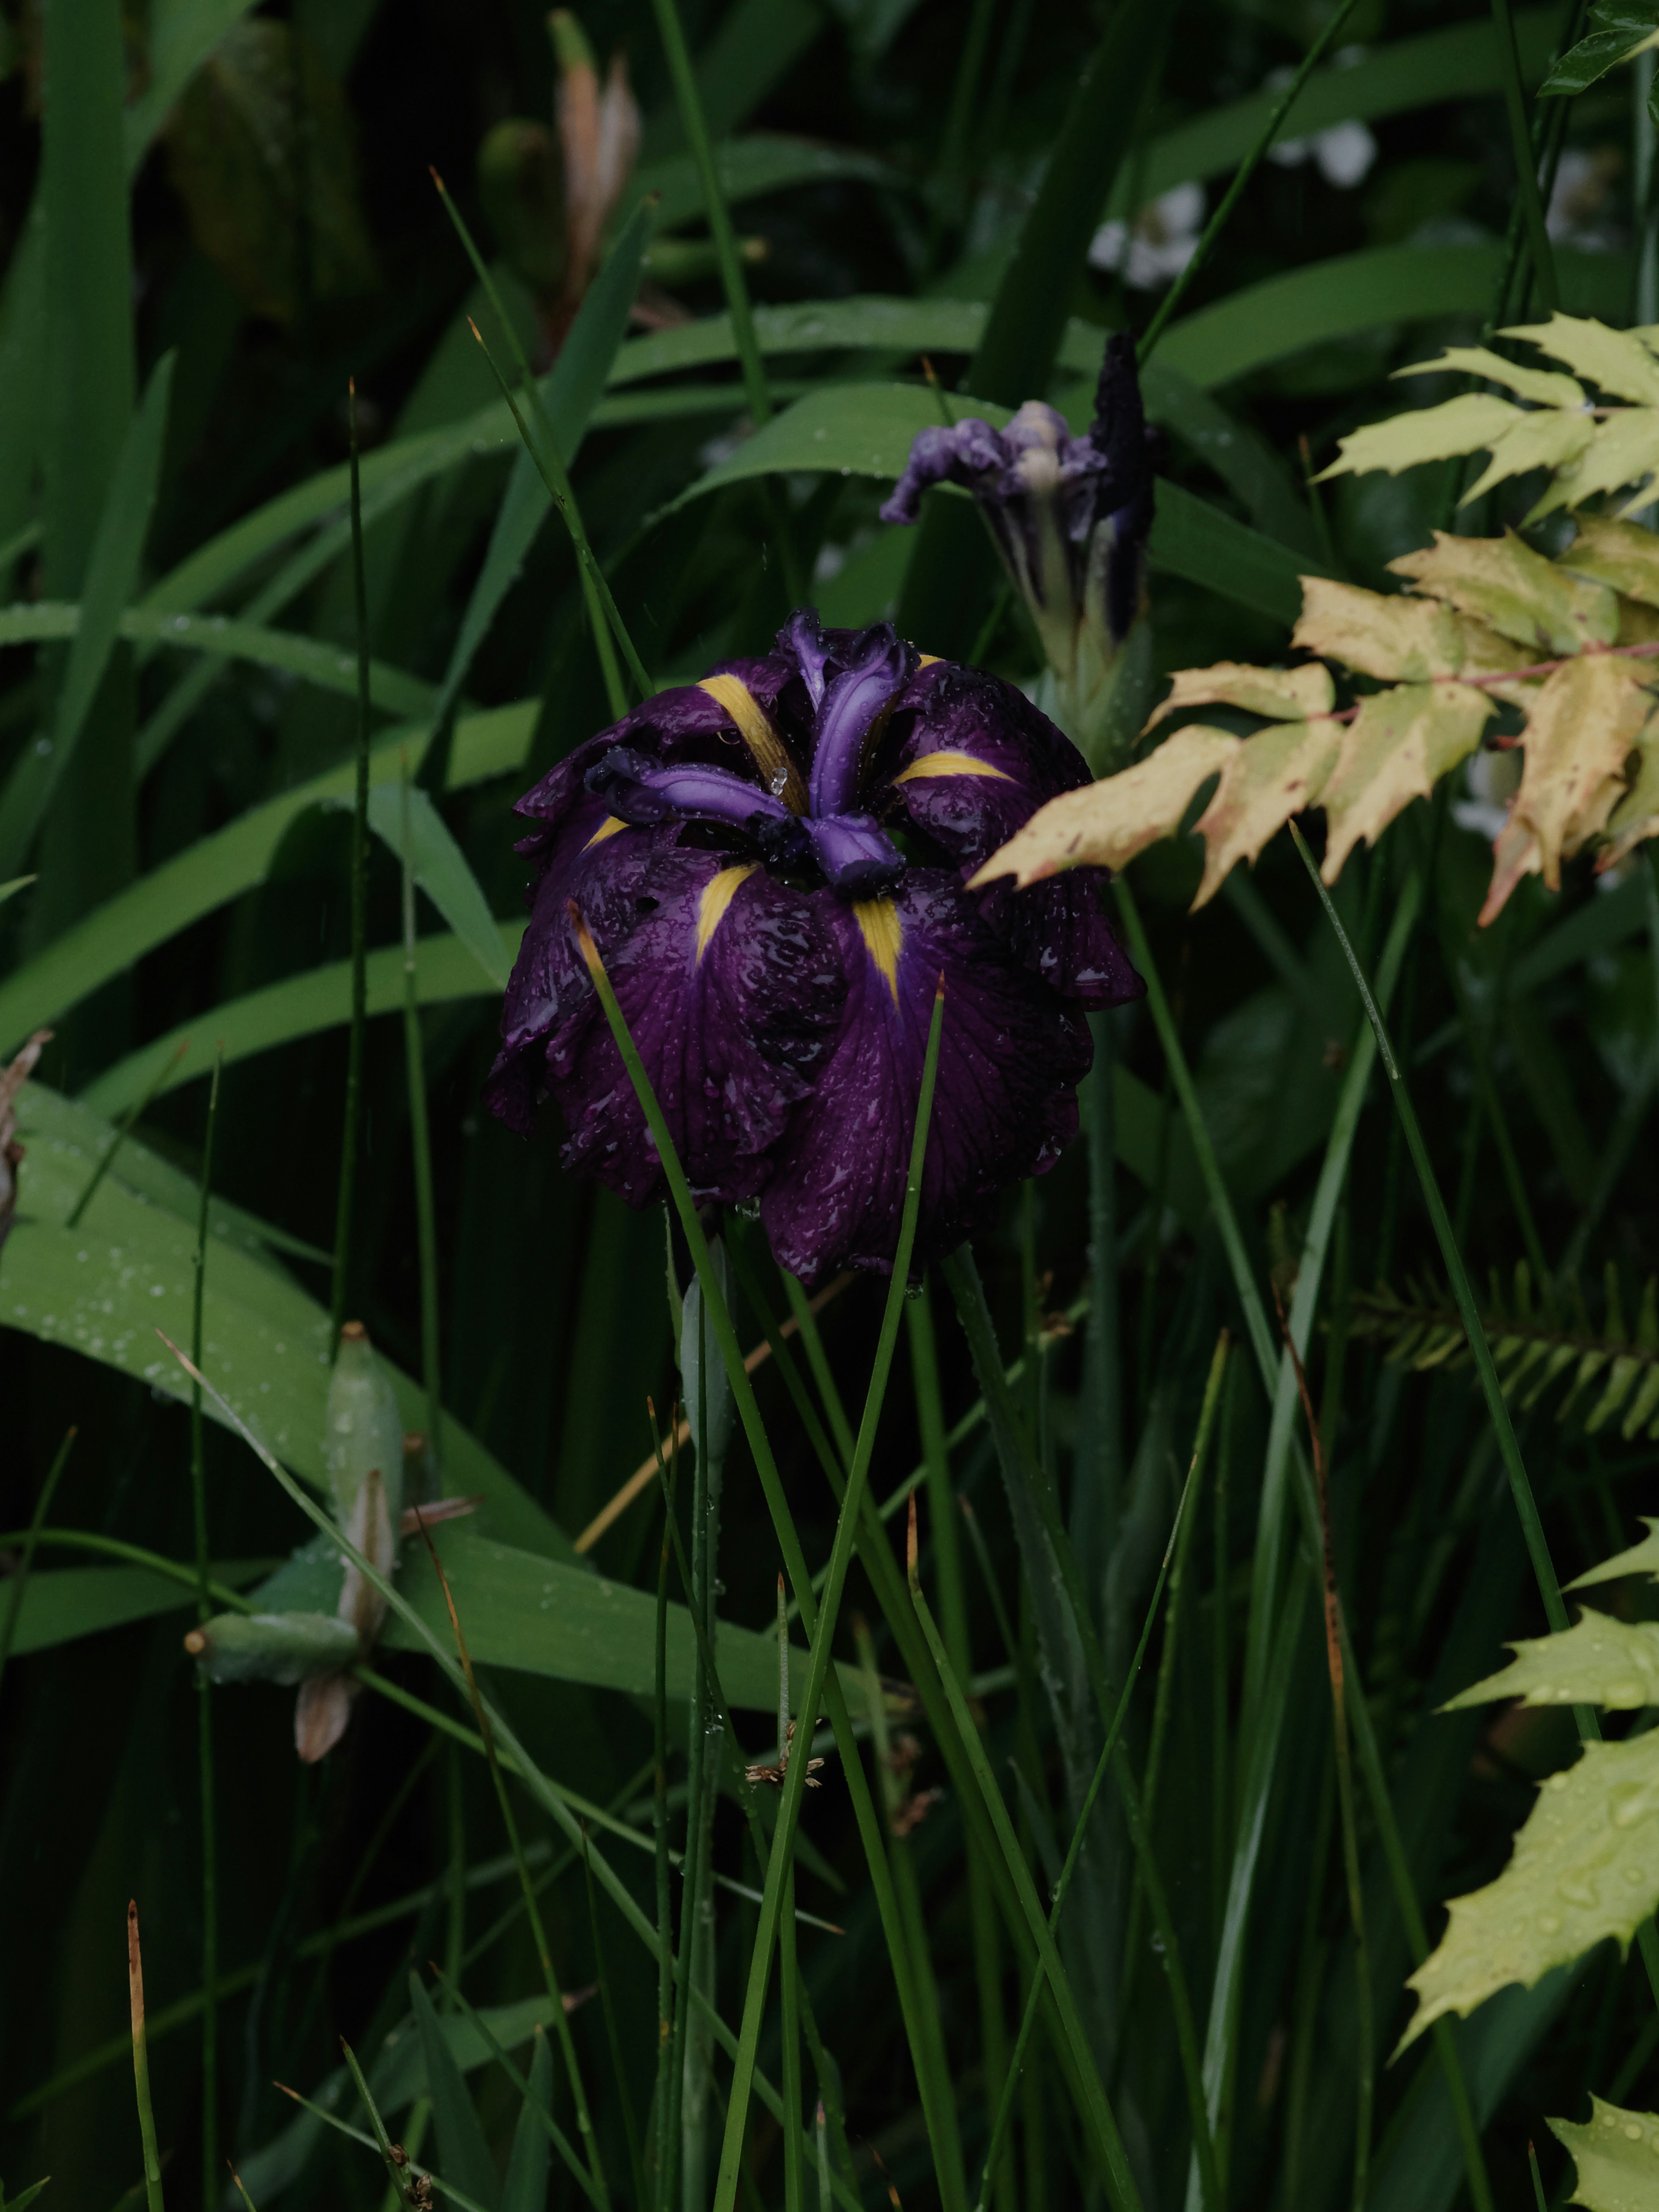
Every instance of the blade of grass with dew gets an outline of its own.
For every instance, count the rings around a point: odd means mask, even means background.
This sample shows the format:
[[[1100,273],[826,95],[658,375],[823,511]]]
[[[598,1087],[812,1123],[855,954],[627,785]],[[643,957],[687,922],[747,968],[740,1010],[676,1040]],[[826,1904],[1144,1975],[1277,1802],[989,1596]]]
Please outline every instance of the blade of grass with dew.
[[[822,1617],[730,1315],[696,1209],[667,1127],[592,940],[582,924],[578,935],[589,972],[653,1136],[707,1303],[708,1319],[721,1352],[803,1621],[814,1639]],[[838,1676],[830,1670],[819,1693],[826,1699],[873,1887],[913,2057],[916,2057],[932,2141],[937,2145],[956,2129],[955,2107],[946,2086],[930,2081],[920,2031],[918,2002],[890,1886],[878,1827]],[[734,2092],[731,2110],[747,2101],[746,2086],[740,2101]],[[762,1910],[775,1917],[776,1899]],[[874,1416],[866,1416],[873,1443]],[[936,1036],[931,1032],[930,1052],[936,1055]],[[892,1344],[884,1338],[888,1361]]]
[[[550,1945],[527,1868],[518,1825],[496,1751],[489,1715],[478,1687],[448,1580],[424,1522],[421,1530],[443,1592],[467,1692],[483,1744],[510,1850],[518,1869],[526,1910],[557,2032],[599,2212],[607,2212],[609,2193],[586,2094]]]
[[[219,1938],[218,1827],[214,1752],[212,1685],[205,1668],[196,1669],[202,1899],[202,1983],[204,1993],[201,2053],[203,2202],[210,2204],[218,2179],[218,2019],[216,1997]],[[197,1237],[193,1264],[192,1358],[198,1369],[202,1361],[211,1180],[220,1090],[221,1060],[215,1057],[200,1170]],[[204,1420],[200,1384],[191,1389],[190,1467],[197,1576],[198,1626],[210,1620],[211,1610]]]
[[[457,1660],[392,1582],[352,1543],[274,1455],[213,1384],[204,1378],[204,1389],[227,1425],[234,1430],[289,1498],[400,1619],[465,1705],[471,1705],[473,1693]],[[570,1808],[569,1795],[544,1775],[501,1711],[479,1692],[500,1756],[502,1750],[531,1794],[571,1845],[571,1863],[580,1850],[581,1825]],[[659,1955],[657,1932],[626,1884],[601,1853],[593,1854],[599,1878],[637,1939],[653,1956]],[[752,2074],[755,2092],[775,2118],[781,2116],[781,2099],[757,2067]],[[736,2057],[738,2037],[716,2011],[712,2015],[713,2032],[728,2057]],[[836,2176],[836,2196],[848,2212],[862,2212],[855,2191]],[[358,1677],[404,1704],[409,1697],[396,1686],[374,1680],[370,1669],[359,1668]],[[158,1329],[157,1335],[188,1376],[191,1365],[186,1355]],[[843,1700],[839,1702],[848,1741],[853,1741]],[[830,1692],[834,1711],[839,1686],[831,1675]],[[422,1708],[422,1717],[434,1719],[430,1708]],[[741,1372],[740,1355],[733,1361]]]
[[[137,1901],[130,1901],[127,1911],[127,1947],[131,2045],[137,2100],[143,2162],[145,2193],[148,2212],[165,2212],[157,2140],[150,2093],[141,1946]]]
[[[653,2105],[656,2123],[655,2165],[659,2179],[667,2172],[667,2067],[672,2063],[672,1925],[668,1837],[666,1642],[668,1567],[678,1452],[674,1450],[672,1473],[662,1469],[660,1443],[657,1443],[657,1461],[664,1501],[665,1528],[659,1553],[657,1594],[653,1696],[653,1828],[659,1952],[658,1999],[658,2056]],[[649,1408],[653,1434],[655,1439],[654,1409]]]
[[[1089,2123],[1108,2196],[1115,2212],[1139,2212],[1142,2201],[1063,1966],[969,1708],[920,1583],[913,1503],[908,1571],[913,1604],[973,1764],[975,1777],[1038,1954],[1038,1978],[1048,1978],[1062,2028],[1084,2086]]]
[[[407,775],[401,781],[401,908],[404,981],[404,1058],[415,1189],[419,1277],[420,1335],[429,1448],[441,1481],[443,1440],[437,1238],[424,1057],[416,981],[414,871],[410,789]]]
[[[808,1743],[830,1669],[830,1645],[854,1543],[859,1502],[864,1490],[896,1340],[915,1238],[945,1006],[942,985],[935,995],[914,1128],[906,1194],[890,1280],[860,1428],[831,1550],[832,1568],[814,1627],[806,1686],[797,1711],[803,1736]],[[732,2212],[746,2129],[747,2112],[783,1885],[810,1762],[804,1755],[791,1762],[784,1781],[753,1950],[714,2199],[715,2212]],[[954,2109],[948,2121],[931,2111],[927,2114],[936,2156],[954,2127]],[[954,2178],[946,2166],[939,2175],[943,2202]],[[613,998],[607,1006],[614,1030],[625,1035]],[[925,2064],[925,2043],[916,2054]]]
[[[51,1502],[66,1467],[78,1431],[72,1425],[66,1432],[41,1486],[15,1568],[9,1577],[3,1628],[0,1630],[0,1686],[3,1686],[5,1670],[11,1651],[34,1558]]]
[[[1398,1115],[1441,1251],[1443,1261],[1471,1350],[1549,1626],[1557,1633],[1569,1626],[1548,1544],[1486,1336],[1410,1097],[1369,981],[1319,875],[1318,867],[1294,822],[1290,830],[1353,976],[1377,1043]],[[1659,1930],[1650,1917],[1637,1930],[1638,1946],[1656,2001],[1659,2002]],[[1591,1707],[1573,1708],[1581,1741],[1601,1741],[1600,1720]]]
[[[356,383],[349,384],[348,405],[352,568],[358,669],[358,699],[354,808],[349,865],[351,941],[351,1008],[337,1201],[331,1301],[331,1352],[337,1346],[349,1295],[367,1015],[368,848],[370,701],[368,668],[369,639],[364,560]]]

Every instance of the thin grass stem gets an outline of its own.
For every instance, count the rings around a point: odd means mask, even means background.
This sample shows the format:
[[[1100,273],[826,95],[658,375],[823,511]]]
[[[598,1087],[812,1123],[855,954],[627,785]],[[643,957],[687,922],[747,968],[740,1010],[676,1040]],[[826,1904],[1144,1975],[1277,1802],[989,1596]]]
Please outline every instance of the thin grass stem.
[[[131,2045],[144,2173],[144,2184],[148,2212],[165,2212],[159,2153],[150,2091],[140,1935],[137,1902],[130,1900],[127,1915],[127,1941]]]
[[[494,375],[524,445],[568,527],[579,563],[597,597],[641,700],[651,696],[653,688],[621,616],[603,570],[589,543],[578,513],[562,485],[567,483],[561,459],[551,446],[545,456],[538,442],[532,440],[514,398],[476,323],[468,324]]]
[[[42,1539],[45,1517],[65,1468],[77,1433],[76,1426],[69,1427],[44,1480],[28,1528],[20,1536],[0,1539],[9,1548],[15,1544],[21,1544],[21,1553],[15,1572],[9,1577],[4,1625],[0,1630],[0,1688],[3,1685],[36,1550]]]
[[[573,537],[586,542],[586,528],[539,387],[513,321],[501,299],[492,273],[477,247],[460,211],[435,167],[429,171],[441,203],[466,253],[519,368],[521,387],[535,411],[548,453],[566,501],[565,515]],[[578,568],[597,655],[612,720],[621,720],[627,711],[627,702],[607,615],[586,562],[578,557]]]
[[[370,645],[364,559],[356,379],[349,384],[349,495],[354,600],[356,628],[357,702],[354,804],[349,863],[351,941],[350,999],[347,1069],[331,1286],[331,1356],[337,1350],[348,1304],[367,1025],[368,838],[371,704]]]
[[[142,1096],[122,1115],[109,1141],[82,1190],[65,1219],[65,1228],[77,1227],[99,1186],[113,1164],[130,1133],[167,1083],[174,1067],[190,1049],[190,1039],[183,1038],[160,1066]]]
[[[428,1112],[418,988],[415,892],[409,781],[406,772],[401,781],[401,909],[404,981],[404,1025],[407,1088],[416,1215],[422,1376],[426,1398],[428,1438],[434,1465],[441,1471],[443,1460],[441,1378],[437,1240]]]
[[[596,2185],[592,2174],[573,2143],[531,2090],[532,2087],[485,2020],[469,2002],[458,1984],[434,1964],[433,1971],[453,2007],[471,2025],[494,2061],[505,2074],[521,2105],[529,2107],[574,2180],[597,2212],[602,2212],[606,2201]]]
[[[1516,171],[1516,188],[1534,279],[1546,315],[1553,315],[1559,306],[1559,289],[1539,184],[1536,151],[1528,123],[1510,0],[1492,0],[1492,15]]]
[[[218,2118],[218,1838],[211,1683],[205,1668],[197,1671],[198,1783],[201,1836],[203,2020],[201,2055],[203,2202],[210,2204],[219,2180]],[[193,1261],[192,1357],[198,1369],[202,1363],[211,1177],[222,1064],[222,1048],[215,1054],[199,1178],[198,1232]],[[198,1625],[208,1621],[212,1611],[205,1480],[205,1450],[201,1386],[192,1384],[191,1413],[191,1468]]]
[[[1189,286],[1205,264],[1240,198],[1273,143],[1307,81],[1355,9],[1358,0],[1341,0],[1313,42],[1269,117],[1267,124],[1240,167],[1200,238],[1189,260],[1166,294],[1137,349],[1143,365],[1151,356]],[[1129,210],[1131,222],[1137,210]]]
[[[659,1553],[656,1605],[653,1676],[653,1822],[656,1906],[660,1947],[658,1978],[658,2057],[654,2103],[657,2201],[659,2212],[667,2206],[669,2156],[667,2132],[668,2100],[666,2068],[673,2063],[673,2024],[672,1922],[668,1831],[666,1653],[667,1593],[671,1532],[678,1534],[673,1521],[673,1497],[678,1472],[678,1431],[671,1415],[672,1472],[662,1468],[660,1444],[653,1435],[663,1492],[665,1526]]]

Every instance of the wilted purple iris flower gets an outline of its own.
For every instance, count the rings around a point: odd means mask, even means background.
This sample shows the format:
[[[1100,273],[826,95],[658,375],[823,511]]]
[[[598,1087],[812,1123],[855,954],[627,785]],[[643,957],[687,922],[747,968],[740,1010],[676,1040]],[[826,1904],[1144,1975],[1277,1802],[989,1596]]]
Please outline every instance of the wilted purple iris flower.
[[[1076,1086],[1091,1060],[1084,1011],[1121,1004],[1143,989],[1100,908],[1101,871],[1079,869],[1026,889],[969,892],[964,879],[1047,799],[1089,780],[1075,748],[1018,692],[994,676],[920,655],[890,627],[829,632],[801,611],[767,657],[727,662],[696,684],[665,690],[576,750],[517,805],[538,826],[518,848],[535,860],[532,912],[505,1000],[501,1049],[486,1091],[496,1114],[526,1134],[541,1100],[555,1097],[568,1127],[563,1161],[639,1205],[666,1194],[657,1152],[579,951],[573,908],[592,935],[698,1199],[757,1206],[778,1261],[809,1282],[842,1267],[891,1268],[935,987],[943,975],[945,1005],[917,1249],[920,1261],[970,1234],[1000,1186],[1049,1167],[1077,1125]]]
[[[904,473],[880,514],[890,523],[914,523],[924,489],[946,481],[969,489],[985,512],[1009,575],[1026,601],[1054,677],[1058,716],[1097,769],[1105,768],[1113,680],[1120,653],[1141,607],[1146,541],[1152,522],[1158,434],[1146,424],[1132,339],[1116,335],[1108,341],[1096,396],[1096,416],[1086,435],[1073,438],[1064,416],[1041,401],[1027,401],[1000,433],[976,416],[916,434]]]

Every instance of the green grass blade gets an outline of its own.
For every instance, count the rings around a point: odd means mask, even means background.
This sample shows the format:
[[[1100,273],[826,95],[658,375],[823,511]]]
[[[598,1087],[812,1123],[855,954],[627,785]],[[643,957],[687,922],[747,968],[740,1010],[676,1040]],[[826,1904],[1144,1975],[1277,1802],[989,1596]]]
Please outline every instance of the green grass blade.
[[[406,778],[400,787],[401,813],[399,848],[404,980],[404,1041],[416,1219],[422,1379],[426,1394],[426,1431],[432,1465],[442,1473],[443,1431],[437,1239],[426,1074],[420,1017],[415,926],[415,795]],[[444,844],[453,845],[425,793],[420,793],[429,852],[435,843],[441,855],[465,870],[464,881],[452,871],[444,879],[448,890],[470,889],[480,906],[483,896],[457,848],[447,854]],[[436,870],[428,860],[428,881]],[[370,793],[371,821],[375,794]]]
[[[357,648],[358,700],[354,803],[348,875],[351,936],[349,1032],[338,1172],[331,1295],[331,1351],[337,1347],[349,1295],[367,1014],[368,827],[370,711],[368,615],[364,562],[356,385],[353,380],[348,392],[352,570]]]
[[[1040,1972],[1048,1980],[1074,2069],[1082,2083],[1087,2117],[1102,2178],[1115,2212],[1139,2212],[1141,2199],[1058,1951],[966,1701],[920,1585],[913,1550],[910,1565],[912,1601],[973,1766],[975,1778],[1041,1963]]]
[[[147,2212],[165,2212],[158,2147],[150,2092],[141,1948],[137,1903],[130,1901],[127,1915],[127,1937],[131,2045],[143,2163]]]
[[[496,991],[504,991],[511,968],[504,951],[501,927],[490,912],[487,898],[463,852],[426,789],[383,782],[372,787],[368,799],[368,824],[402,865],[407,865],[413,886],[425,893],[452,930],[477,961],[486,978]]]
[[[1539,185],[1537,155],[1528,118],[1510,0],[1492,0],[1492,11],[1516,173],[1516,191],[1534,280],[1546,316],[1554,314],[1559,305],[1559,290],[1553,255]]]
[[[500,2182],[471,2095],[418,1973],[409,1974],[410,1997],[420,2040],[437,2131],[441,2163],[445,2179],[468,2193],[489,2212],[496,2212],[500,2197]]]
[[[212,1686],[205,1671],[197,1670],[198,1778],[202,1859],[202,1978],[204,1993],[202,2042],[203,2201],[210,2204],[218,2183],[218,2020],[216,1999],[219,1936],[218,1850],[219,1833],[214,1756]],[[216,1056],[201,1164],[197,1236],[193,1272],[192,1357],[198,1367],[202,1358],[212,1170],[222,1066]],[[191,1479],[198,1585],[197,1610],[198,1625],[210,1618],[211,1603],[204,1439],[200,1387],[192,1387],[191,1413]]]
[[[68,1430],[43,1482],[15,1571],[9,1578],[4,1626],[0,1630],[0,1686],[3,1685],[5,1669],[13,1649],[34,1556],[53,1496],[65,1468],[77,1431],[73,1426]]]
[[[78,620],[45,744],[25,747],[0,796],[0,876],[10,875],[21,866],[74,759],[94,699],[119,636],[121,614],[134,594],[161,471],[175,356],[168,352],[151,374],[142,405],[126,428],[87,558]]]
[[[530,2073],[500,2197],[500,2212],[546,2212],[550,2159],[550,2136],[536,2120],[550,2111],[553,2080],[551,2051],[544,2033],[538,2029],[534,2039]],[[579,2166],[574,2170],[586,2180]]]

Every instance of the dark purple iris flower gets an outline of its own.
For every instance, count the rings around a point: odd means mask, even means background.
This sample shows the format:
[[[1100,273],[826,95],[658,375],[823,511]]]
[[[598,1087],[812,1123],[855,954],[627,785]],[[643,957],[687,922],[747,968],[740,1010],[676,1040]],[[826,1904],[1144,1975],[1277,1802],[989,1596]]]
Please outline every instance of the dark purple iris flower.
[[[903,475],[880,514],[889,523],[912,524],[924,489],[945,481],[969,489],[987,515],[1008,573],[1027,603],[1055,678],[1060,719],[1095,764],[1110,691],[1110,672],[1141,607],[1146,544],[1153,517],[1155,465],[1160,435],[1146,425],[1132,339],[1118,335],[1108,340],[1088,434],[1073,438],[1064,416],[1042,401],[1027,401],[1000,433],[978,416],[917,433]]]
[[[756,1206],[780,1263],[811,1283],[842,1267],[891,1269],[935,987],[942,975],[946,1000],[917,1249],[919,1263],[970,1234],[1003,1184],[1048,1168],[1077,1126],[1076,1087],[1092,1056],[1084,1012],[1124,1003],[1144,989],[1100,908],[1103,871],[1078,869],[1024,890],[966,890],[964,880],[1048,799],[1089,780],[1076,749],[1016,690],[989,674],[920,655],[889,626],[829,632],[803,610],[766,657],[726,662],[696,684],[665,690],[576,750],[517,805],[538,827],[519,847],[537,866],[530,921],[506,995],[501,1051],[485,1092],[495,1113],[525,1134],[548,1096],[563,1110],[567,1167],[604,1182],[635,1206],[666,1194],[658,1155],[579,951],[573,906],[593,937],[698,1199]]]

